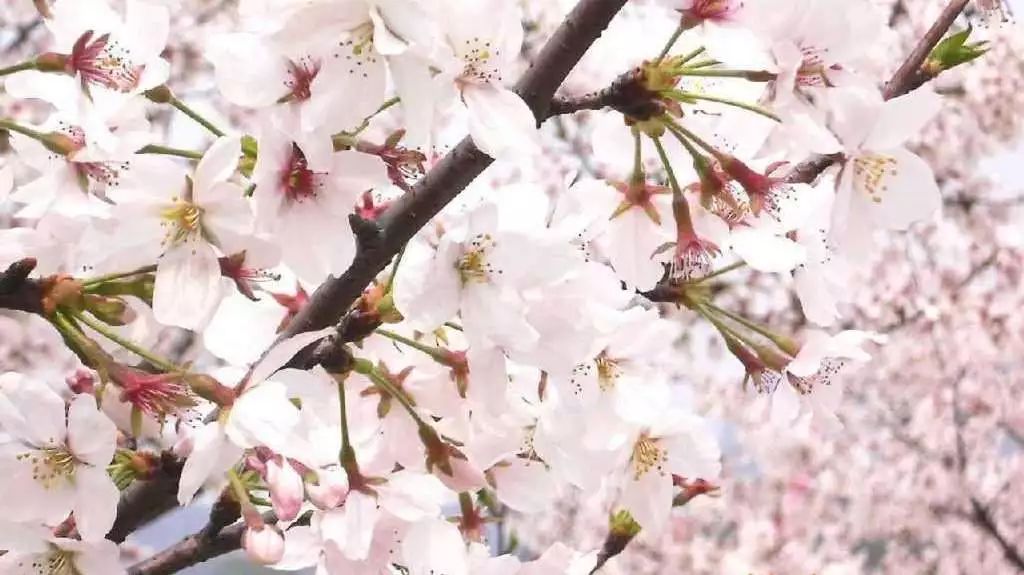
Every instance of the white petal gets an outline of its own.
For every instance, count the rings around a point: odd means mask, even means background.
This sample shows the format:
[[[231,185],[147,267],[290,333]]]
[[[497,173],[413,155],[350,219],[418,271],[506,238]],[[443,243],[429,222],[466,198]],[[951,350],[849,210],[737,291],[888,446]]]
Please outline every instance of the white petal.
[[[51,389],[44,384],[16,373],[7,373],[0,376],[0,427],[6,432],[35,446],[49,446],[63,444],[66,434],[65,405],[63,400]]]
[[[214,184],[225,181],[234,173],[237,168],[241,153],[241,138],[236,136],[219,137],[204,154],[196,168],[194,178],[195,201],[202,204],[204,200],[204,194],[213,188]]]
[[[368,557],[374,533],[374,529],[380,516],[380,511],[374,497],[353,490],[349,495],[344,506],[340,509],[325,514],[321,526],[323,537],[336,543],[346,557],[351,560],[356,561],[364,560]]]
[[[763,272],[781,272],[790,271],[806,260],[806,249],[790,239],[759,230],[749,229],[738,229],[731,236],[733,250],[754,269]]]
[[[794,276],[796,292],[800,300],[804,315],[811,322],[817,325],[825,327],[832,325],[839,316],[835,295],[820,275],[827,272],[817,267],[813,272],[805,269],[800,269],[795,272]]]
[[[930,88],[925,86],[902,96],[889,100],[883,104],[876,124],[864,143],[864,148],[872,150],[885,150],[901,146],[920,132],[939,112],[944,100]]]
[[[235,402],[231,409],[225,431],[232,442],[243,448],[250,448],[262,445],[268,447],[276,452],[286,450],[299,419],[298,409],[289,400],[285,386],[274,381],[266,381],[245,391]]]
[[[387,56],[391,56],[400,54],[406,51],[410,47],[407,43],[391,31],[379,12],[376,7],[370,7],[369,14],[373,24],[373,40],[376,51],[382,55]]]
[[[782,425],[788,425],[799,415],[800,409],[800,402],[799,397],[796,391],[787,381],[783,380],[778,386],[772,395],[771,410],[771,419],[775,424]]]
[[[458,311],[462,287],[455,267],[455,261],[457,248],[450,240],[442,239],[441,245],[436,252],[421,242],[415,241],[409,245],[396,279],[394,297],[397,308],[412,326],[425,331],[431,331],[455,316]]]
[[[509,463],[496,466],[491,471],[495,483],[497,497],[506,505],[522,513],[538,513],[549,508],[558,492],[556,483],[552,474],[543,463],[516,458]]]
[[[468,571],[466,560],[465,543],[457,527],[453,524],[442,519],[434,519],[415,524],[406,533],[402,543],[402,551],[405,563],[411,575],[433,575],[437,574],[454,575],[467,575]]]
[[[75,565],[81,575],[122,575],[126,572],[120,561],[120,551],[118,545],[108,540],[103,539],[89,542],[61,542],[60,546],[75,552]]]
[[[77,528],[84,540],[98,540],[104,538],[112,526],[116,516],[120,492],[107,473],[105,467],[98,467],[80,466],[76,472],[75,479],[76,498],[75,496],[74,514]]]
[[[300,333],[285,339],[277,343],[265,354],[263,358],[252,370],[249,380],[249,385],[255,385],[265,380],[272,374],[279,370],[301,350],[307,346],[312,344],[335,332],[334,326],[319,330]]]
[[[469,113],[469,127],[474,143],[484,152],[494,158],[499,158],[528,153],[536,150],[538,145],[538,135],[536,119],[533,113],[521,98],[515,93],[499,86],[484,84],[464,87],[462,94]]]
[[[896,162],[873,190],[866,189],[861,178],[854,177],[854,181],[861,184],[854,190],[855,198],[877,224],[887,229],[905,230],[913,223],[931,218],[941,207],[942,197],[931,168],[923,159],[903,148],[899,148],[872,157],[873,159],[886,158]]]
[[[270,567],[279,570],[292,571],[306,568],[315,565],[319,559],[322,548],[319,537],[312,527],[306,526],[294,526],[284,531],[285,545],[284,555],[280,561]]]
[[[223,427],[217,421],[208,424],[193,434],[194,447],[186,461],[179,481],[178,494],[178,500],[181,505],[186,505],[190,503],[195,494],[210,477],[224,472],[232,466],[242,454],[242,450],[229,442],[223,431]]]
[[[176,246],[164,254],[158,264],[154,288],[153,309],[156,320],[165,325],[200,331],[216,309],[222,296],[221,283],[221,271],[218,258],[212,247],[204,241],[193,241]]]
[[[269,42],[259,35],[247,33],[220,35],[206,46],[205,55],[214,65],[217,86],[221,94],[230,102],[241,106],[252,107],[263,107],[271,105],[288,92],[282,81],[288,78],[287,60],[274,50]]]
[[[48,540],[52,535],[51,531],[40,525],[34,525],[11,522],[6,520],[0,520],[0,549],[15,550],[20,553],[36,553],[45,552],[48,548]]]
[[[620,497],[619,504],[627,509],[636,522],[640,524],[643,529],[651,535],[657,535],[662,530],[671,511],[672,505],[672,481],[670,476],[661,474],[656,470],[652,469],[643,474],[637,479],[630,473],[626,478],[626,484]]]
[[[662,232],[660,227],[652,221],[642,209],[632,208],[611,220],[609,224],[609,233],[605,236],[606,244],[606,252],[616,273],[630,288],[647,289],[653,286],[663,275],[664,269],[660,262],[652,258],[653,253],[668,239]]]
[[[97,408],[95,399],[92,395],[80,394],[72,401],[68,413],[68,445],[76,458],[91,465],[103,468],[110,463],[115,451],[117,430],[113,422]]]
[[[389,479],[387,483],[379,488],[379,502],[382,508],[404,521],[414,522],[436,516],[441,512],[441,507],[447,497],[450,493],[436,476],[405,470],[394,473]]]

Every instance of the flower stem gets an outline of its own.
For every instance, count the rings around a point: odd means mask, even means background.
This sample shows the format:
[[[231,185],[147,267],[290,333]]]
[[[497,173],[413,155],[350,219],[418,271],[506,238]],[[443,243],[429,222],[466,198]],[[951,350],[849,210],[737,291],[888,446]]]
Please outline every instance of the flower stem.
[[[243,518],[248,522],[252,519],[258,516],[253,505],[247,486],[234,467],[231,467],[227,473],[228,479],[231,492],[241,508]]]
[[[681,76],[717,77],[730,78],[741,78],[753,82],[768,82],[775,78],[776,74],[767,71],[745,70],[719,69],[707,69],[701,68],[687,67],[675,72]]]
[[[135,153],[142,154],[155,154],[175,156],[195,160],[201,159],[203,155],[201,152],[158,145],[151,144],[140,149]]]
[[[337,386],[339,395],[341,435],[342,444],[340,456],[342,460],[346,457],[346,453],[352,450],[349,433],[347,413],[346,398],[344,383],[343,379],[337,378]]]
[[[174,107],[195,121],[217,137],[221,137],[226,134],[179,99],[171,95],[169,103]]]
[[[54,326],[61,335],[68,346],[79,358],[83,364],[96,370],[100,377],[102,384],[105,385],[108,378],[105,362],[105,354],[96,342],[83,333],[78,325],[61,311],[58,310],[47,318]]]
[[[717,159],[721,160],[723,156],[716,148],[691,131],[687,129],[677,122],[666,116],[665,126],[669,131],[673,133],[688,150],[692,149],[692,145],[688,142],[693,142]]]
[[[453,322],[445,322],[443,325],[448,328],[453,329],[460,332],[464,331],[462,326],[458,325]]]
[[[673,194],[673,198],[677,201],[682,198],[682,190],[679,184],[667,154],[659,138],[652,138],[658,154],[665,169]]]
[[[168,373],[184,373],[186,370],[159,356],[145,349],[139,345],[117,334],[106,325],[84,313],[74,313],[73,317],[106,338],[145,360],[154,366]]]
[[[640,131],[633,129],[634,144],[633,165],[631,176],[631,184],[638,185],[642,184],[645,178],[642,156],[642,141]]]
[[[740,261],[732,264],[721,269],[717,270],[698,280],[698,283],[704,282],[713,278],[721,276],[737,269],[744,267],[747,263]]]
[[[12,74],[23,71],[36,69],[37,67],[35,60],[29,60],[4,68],[0,68],[0,77],[6,76]]]
[[[393,265],[392,270],[387,282],[385,293],[392,293],[398,270],[408,246],[407,242],[397,254]]]
[[[799,351],[799,347],[794,342],[788,338],[775,333],[765,326],[759,324],[729,310],[723,309],[709,301],[702,304],[709,309],[734,321],[755,333],[764,337],[776,345],[783,351],[795,357]]]
[[[154,272],[156,271],[156,264],[146,266],[127,272],[121,272],[103,275],[81,281],[82,288],[88,288],[111,281]]]
[[[708,59],[692,63],[687,65],[686,69],[693,70],[702,69],[710,67],[721,64],[721,62],[713,59]]]
[[[11,132],[15,132],[45,143],[47,138],[46,134],[25,126],[20,125],[9,119],[0,118],[0,130],[6,130]]]
[[[371,361],[363,358],[355,358],[354,365],[354,369],[356,372],[366,376],[376,385],[389,395],[397,400],[419,426],[430,428],[430,427],[415,410],[415,408],[406,396],[404,392],[396,387],[390,380],[376,369]]]
[[[358,135],[366,129],[367,129],[372,119],[393,106],[399,103],[400,98],[396,96],[387,100],[376,110],[364,119],[356,129],[346,135],[353,137]]]
[[[687,92],[680,92],[683,98],[701,100],[714,102],[746,110],[763,116],[771,119],[777,122],[781,122],[780,118],[770,111],[756,105],[721,97]]]
[[[407,346],[422,352],[428,355],[439,363],[446,364],[442,350],[436,347],[430,346],[386,329],[378,328],[375,333],[392,340],[403,344]]]
[[[706,48],[702,46],[687,54],[681,57],[675,64],[679,67],[684,65],[705,52]]]
[[[685,30],[684,26],[679,26],[673,33],[659,54],[654,63],[660,63],[668,54],[678,39]]]
[[[729,326],[715,315],[707,306],[707,302],[703,302],[693,308],[719,331],[724,339],[738,342],[744,345],[750,345],[753,343],[746,337]]]

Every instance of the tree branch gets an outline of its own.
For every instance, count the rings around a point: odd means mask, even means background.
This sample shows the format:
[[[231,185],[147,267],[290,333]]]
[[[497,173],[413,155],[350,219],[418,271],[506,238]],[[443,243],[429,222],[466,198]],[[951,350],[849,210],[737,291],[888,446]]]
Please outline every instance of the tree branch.
[[[338,322],[374,278],[412,237],[492,163],[491,159],[466,138],[413,187],[412,192],[405,195],[388,208],[379,220],[379,240],[372,249],[358,249],[354,262],[342,276],[329,279],[314,293],[306,307],[297,315],[282,334],[283,338],[307,331],[322,328]],[[552,97],[557,88],[589,47],[600,35],[627,0],[581,0],[547,42],[533,65],[516,85],[515,89],[540,121],[548,117]]]
[[[993,538],[1003,552],[1004,556],[1008,562],[1015,566],[1019,572],[1024,573],[1024,555],[999,529],[989,509],[984,505],[975,497],[971,497],[970,500],[972,511],[971,520],[980,528],[991,537]]]
[[[214,524],[211,517],[211,522],[201,530],[186,537],[177,543],[149,558],[135,564],[128,569],[128,575],[170,575],[191,566],[240,549],[246,526],[245,521],[232,524],[225,528]],[[271,512],[263,513],[263,521],[269,525],[277,522],[276,516]]]
[[[27,278],[38,264],[34,258],[26,258],[13,263],[4,271],[0,273],[0,309],[9,309],[39,314],[43,314],[43,298],[46,292],[39,281]]]
[[[106,538],[120,544],[134,531],[177,506],[177,491],[183,463],[168,452],[163,452],[161,456],[159,465],[151,478],[133,483],[122,495],[118,505],[116,519]]]

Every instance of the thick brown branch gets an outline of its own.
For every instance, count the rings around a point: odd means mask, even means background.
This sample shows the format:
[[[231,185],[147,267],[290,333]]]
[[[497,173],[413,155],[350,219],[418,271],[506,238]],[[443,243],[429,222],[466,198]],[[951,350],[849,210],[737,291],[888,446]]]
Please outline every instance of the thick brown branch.
[[[110,540],[120,544],[131,533],[175,507],[177,503],[178,482],[182,471],[182,463],[169,453],[164,451],[161,455],[159,466],[155,469],[151,478],[135,482],[124,492],[118,505],[116,520],[106,537]]]
[[[43,298],[46,292],[39,281],[27,278],[38,264],[34,258],[26,258],[13,263],[4,271],[0,273],[0,309],[7,309],[43,314]]]
[[[153,556],[134,565],[128,569],[129,575],[170,575],[191,566],[237,550],[241,547],[242,539],[246,526],[244,522],[239,522],[222,529],[211,529],[209,524],[198,532],[188,536],[177,543]],[[274,523],[277,519],[269,512],[264,515],[264,521],[269,524]]]
[[[370,249],[359,249],[352,265],[341,277],[328,279],[313,295],[309,303],[288,326],[282,338],[337,323],[363,291],[398,252],[417,232],[494,161],[481,152],[467,137],[406,194],[385,212],[379,221],[380,229],[377,243]],[[546,119],[553,94],[590,45],[597,39],[627,0],[581,0],[547,42],[533,65],[514,88],[540,120]]]

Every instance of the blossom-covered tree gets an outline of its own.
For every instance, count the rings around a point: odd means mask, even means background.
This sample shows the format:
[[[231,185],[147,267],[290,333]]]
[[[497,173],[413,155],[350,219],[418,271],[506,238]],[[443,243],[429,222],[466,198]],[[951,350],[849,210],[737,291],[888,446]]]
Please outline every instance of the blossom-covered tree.
[[[0,403],[0,486],[17,496],[0,500],[0,563],[11,573],[173,573],[241,547],[250,561],[282,571],[314,568],[320,573],[557,573],[786,570],[1009,571],[1023,566],[1012,501],[1020,468],[1020,385],[1009,350],[1020,349],[1012,276],[1021,267],[1013,214],[965,175],[981,149],[951,151],[966,122],[991,124],[989,98],[966,86],[1014,57],[1008,7],[996,2],[888,2],[849,0],[754,1],[258,0],[231,6],[188,0],[18,0],[0,13],[13,24],[2,41],[0,132],[8,136],[0,160],[0,299]],[[157,517],[190,504],[210,507],[208,525],[152,556],[133,560],[128,536]],[[934,539],[920,540],[916,525],[942,524]],[[898,500],[880,521],[879,496]]]

